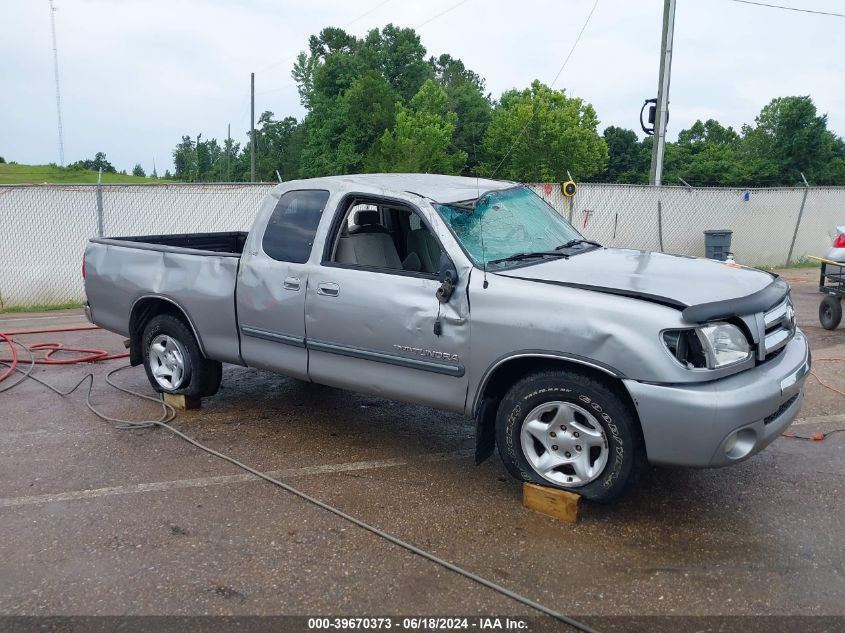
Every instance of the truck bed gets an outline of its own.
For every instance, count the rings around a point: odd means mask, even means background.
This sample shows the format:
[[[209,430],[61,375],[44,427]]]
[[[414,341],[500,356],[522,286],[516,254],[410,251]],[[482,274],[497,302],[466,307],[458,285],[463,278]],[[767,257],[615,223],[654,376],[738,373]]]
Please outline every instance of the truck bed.
[[[230,255],[241,255],[248,233],[244,232],[219,232],[217,233],[199,233],[138,236],[116,237],[107,239],[131,242],[140,244],[162,246],[223,253]]]
[[[241,363],[235,305],[235,289],[240,260],[247,234],[243,232],[227,232],[96,238],[90,240],[85,252],[86,294],[90,303],[92,321],[104,328],[127,336],[133,310],[141,310],[149,301],[166,301],[178,307],[189,318],[204,353],[212,358],[232,363]]]

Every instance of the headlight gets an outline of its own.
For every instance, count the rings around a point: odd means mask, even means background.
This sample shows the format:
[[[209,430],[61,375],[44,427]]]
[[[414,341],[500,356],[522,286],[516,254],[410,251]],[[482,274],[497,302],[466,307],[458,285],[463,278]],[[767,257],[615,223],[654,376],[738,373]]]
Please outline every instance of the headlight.
[[[693,329],[681,330],[668,330],[663,333],[663,343],[674,357],[687,368],[705,368],[716,369],[742,362],[750,357],[751,351],[747,339],[741,330],[732,324],[719,322]]]
[[[718,368],[737,363],[747,359],[750,355],[750,347],[744,334],[738,327],[728,323],[714,323],[697,329],[705,346],[705,351],[708,361],[708,366],[712,368]]]

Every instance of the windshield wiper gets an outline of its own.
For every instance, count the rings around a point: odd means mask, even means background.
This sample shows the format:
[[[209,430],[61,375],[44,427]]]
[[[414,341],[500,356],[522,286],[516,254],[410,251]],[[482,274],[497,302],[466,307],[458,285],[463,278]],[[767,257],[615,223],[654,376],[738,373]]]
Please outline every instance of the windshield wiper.
[[[569,255],[561,252],[557,250],[551,251],[521,252],[507,257],[491,260],[486,263],[492,264],[536,258],[545,257],[555,257],[568,259]]]
[[[583,239],[574,239],[554,248],[555,251],[561,251],[579,245],[591,245],[600,248],[602,245],[594,241]]]

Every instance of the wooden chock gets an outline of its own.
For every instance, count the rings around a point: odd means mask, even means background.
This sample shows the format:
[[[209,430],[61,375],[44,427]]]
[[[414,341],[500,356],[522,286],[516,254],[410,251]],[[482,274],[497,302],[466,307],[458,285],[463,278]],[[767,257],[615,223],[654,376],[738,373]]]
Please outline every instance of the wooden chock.
[[[164,402],[177,410],[188,410],[201,408],[201,399],[197,397],[191,397],[180,394],[172,394],[164,393]]]
[[[578,522],[580,515],[580,506],[581,496],[571,492],[555,488],[537,485],[529,482],[523,482],[523,505],[527,508],[561,520],[573,523]]]

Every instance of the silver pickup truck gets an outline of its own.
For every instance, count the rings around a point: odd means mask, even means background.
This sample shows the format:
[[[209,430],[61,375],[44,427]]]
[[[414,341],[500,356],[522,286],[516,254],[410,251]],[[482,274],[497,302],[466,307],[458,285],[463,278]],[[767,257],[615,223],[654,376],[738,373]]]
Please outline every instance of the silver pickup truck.
[[[810,356],[807,339],[796,326],[788,285],[774,274],[695,257],[604,247],[585,238],[531,189],[516,183],[436,175],[384,174],[321,178],[281,183],[267,196],[249,233],[218,233],[91,239],[85,253],[87,307],[91,322],[129,338],[132,364],[143,364],[154,390],[208,397],[219,389],[222,362],[274,371],[304,380],[457,412],[476,418],[478,462],[498,449],[507,469],[518,479],[574,490],[590,500],[607,501],[619,496],[647,463],[712,468],[738,463],[766,447],[795,419],[801,405]]]

